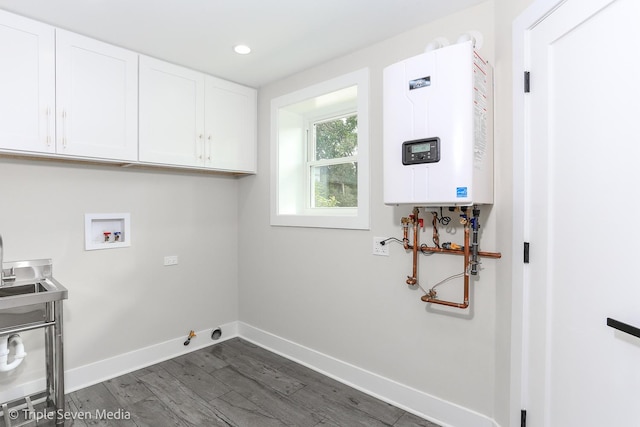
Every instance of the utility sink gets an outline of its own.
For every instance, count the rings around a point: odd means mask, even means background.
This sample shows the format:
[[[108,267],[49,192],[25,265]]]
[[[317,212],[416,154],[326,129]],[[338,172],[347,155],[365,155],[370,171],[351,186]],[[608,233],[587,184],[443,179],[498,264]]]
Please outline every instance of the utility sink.
[[[12,262],[5,262],[3,266],[5,280],[0,287],[0,332],[4,329],[22,324],[43,321],[46,314],[46,303],[67,299],[68,294],[67,289],[51,277],[52,263],[50,259]]]
[[[33,410],[32,403],[38,404],[45,401],[48,415],[53,415],[56,426],[64,426],[64,418],[54,414],[65,414],[64,381],[63,332],[63,302],[68,296],[67,290],[52,277],[52,262],[49,258],[39,260],[8,262],[0,262],[2,273],[0,282],[0,338],[5,339],[13,334],[38,329],[44,329],[46,384],[46,390],[8,402],[1,402],[0,423],[4,422],[7,427],[11,427],[11,414],[21,412],[29,408]],[[0,261],[2,258],[2,240],[0,236]],[[20,426],[28,424],[23,422]]]
[[[13,296],[43,292],[47,291],[46,287],[39,283],[34,283],[32,284],[16,285],[10,286],[6,286],[0,287],[0,298]]]
[[[53,279],[47,278],[35,283],[19,283],[1,286],[0,289],[0,310],[23,306],[43,303],[58,300],[67,299],[67,290]]]

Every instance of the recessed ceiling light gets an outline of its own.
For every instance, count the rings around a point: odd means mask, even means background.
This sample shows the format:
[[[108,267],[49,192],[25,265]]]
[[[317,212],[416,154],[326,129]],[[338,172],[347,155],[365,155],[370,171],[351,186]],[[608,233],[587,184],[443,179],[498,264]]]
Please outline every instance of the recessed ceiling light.
[[[245,55],[250,53],[251,52],[251,48],[245,45],[237,45],[235,46],[234,47],[234,51],[239,54]]]

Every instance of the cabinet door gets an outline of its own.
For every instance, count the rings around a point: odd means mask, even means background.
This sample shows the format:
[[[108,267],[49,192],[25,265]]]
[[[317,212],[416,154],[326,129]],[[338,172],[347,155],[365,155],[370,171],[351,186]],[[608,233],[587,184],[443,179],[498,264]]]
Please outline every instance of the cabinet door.
[[[56,48],[57,128],[56,149],[58,154],[98,158],[135,161],[137,157],[137,54],[130,51],[62,30],[56,30]]]
[[[219,79],[211,76],[206,76],[206,100],[205,104],[206,122],[206,165],[212,168],[224,170],[243,172],[256,172],[256,141],[257,101],[256,90]]]
[[[204,75],[199,72],[140,55],[140,103],[139,118],[140,122],[139,161],[175,165],[204,166]]]
[[[0,149],[16,150],[30,152],[53,152],[55,148],[53,139],[55,130],[54,123],[55,70],[54,59],[54,28],[19,16],[0,11],[0,57],[2,61],[0,68]]]

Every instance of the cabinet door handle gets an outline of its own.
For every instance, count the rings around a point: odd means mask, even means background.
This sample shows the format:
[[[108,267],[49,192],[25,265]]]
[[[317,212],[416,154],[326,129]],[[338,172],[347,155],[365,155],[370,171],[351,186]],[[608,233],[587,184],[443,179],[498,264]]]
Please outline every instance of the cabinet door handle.
[[[50,147],[51,143],[50,120],[51,122],[51,108],[47,106],[46,113],[46,143],[47,147]]]
[[[65,110],[63,110],[62,113],[62,126],[63,130],[62,135],[63,148],[67,148],[67,128],[66,130],[67,125],[67,121],[66,119],[67,115]]]

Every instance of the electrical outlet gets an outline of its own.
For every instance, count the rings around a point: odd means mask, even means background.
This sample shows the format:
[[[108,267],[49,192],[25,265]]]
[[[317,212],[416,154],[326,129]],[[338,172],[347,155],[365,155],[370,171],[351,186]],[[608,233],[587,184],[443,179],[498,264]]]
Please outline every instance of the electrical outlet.
[[[390,255],[388,242],[384,242],[384,245],[382,242],[387,239],[383,237],[373,237],[373,248],[372,253],[373,255],[384,256],[388,256]]]
[[[178,263],[178,257],[177,255],[175,256],[165,256],[164,259],[164,266],[168,266],[177,265]]]

